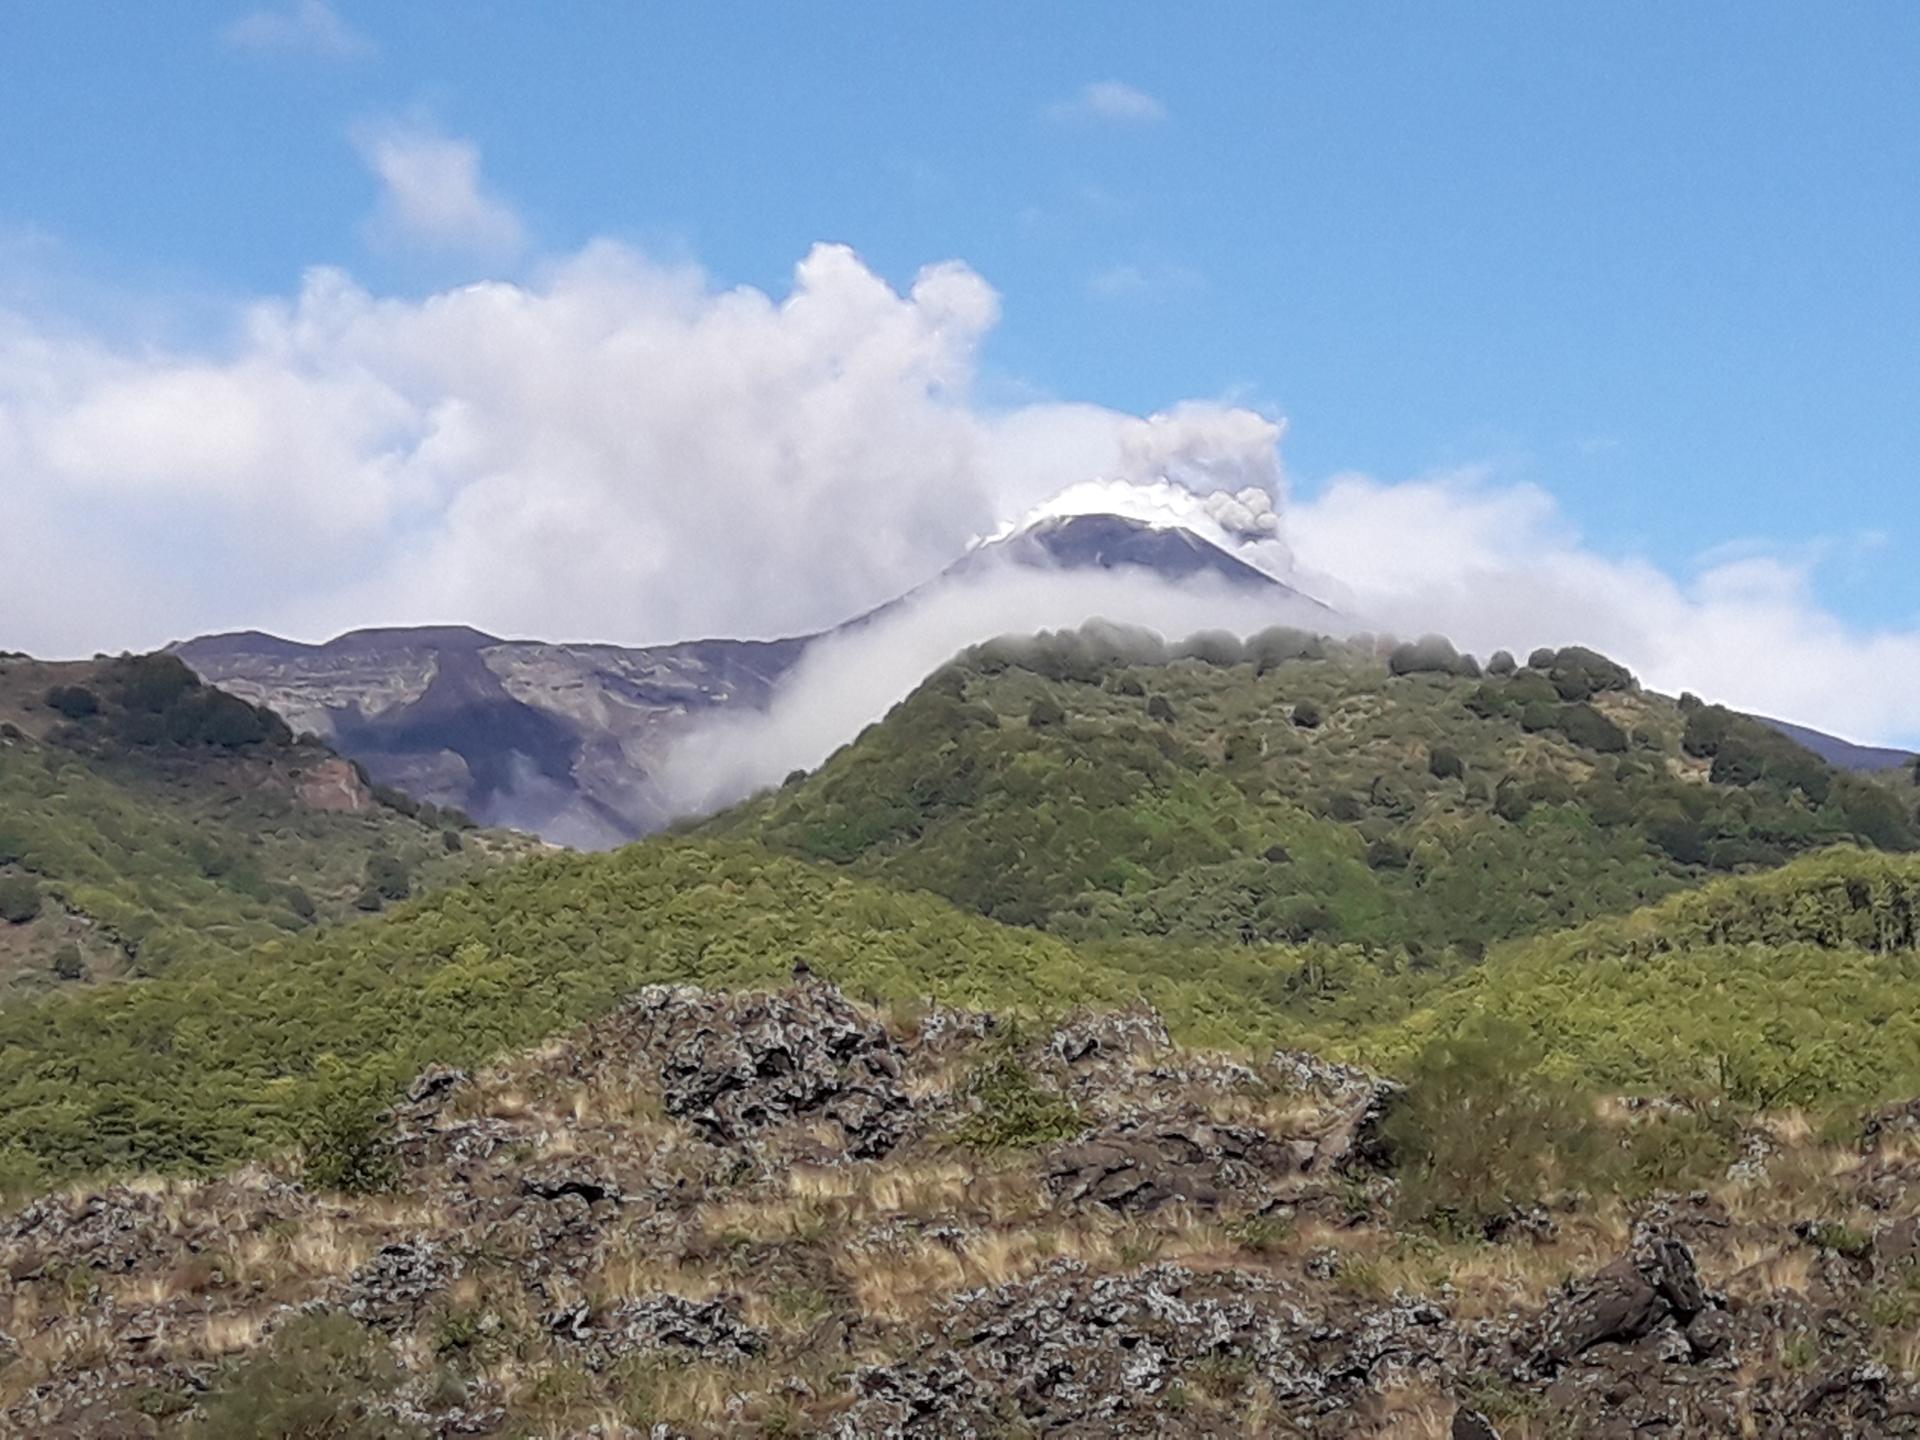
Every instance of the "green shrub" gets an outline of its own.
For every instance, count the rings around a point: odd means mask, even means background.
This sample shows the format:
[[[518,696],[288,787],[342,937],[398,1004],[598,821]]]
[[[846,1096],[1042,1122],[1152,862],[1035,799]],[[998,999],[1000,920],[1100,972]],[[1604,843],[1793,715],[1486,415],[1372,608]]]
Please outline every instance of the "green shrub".
[[[78,721],[98,714],[100,709],[98,698],[91,690],[81,686],[58,686],[49,690],[45,698],[46,704],[68,720]]]
[[[219,1372],[201,1406],[201,1415],[185,1432],[195,1440],[258,1440],[262,1437],[299,1437],[303,1440],[410,1440],[426,1431],[400,1419],[379,1403],[396,1392],[404,1377],[386,1341],[342,1313],[326,1312],[291,1318],[265,1345]]]
[[[1382,1131],[1400,1178],[1398,1203],[1407,1219],[1469,1234],[1516,1207],[1537,1203],[1555,1188],[1576,1187],[1588,1180],[1607,1147],[1590,1101],[1577,1091],[1541,1077],[1544,1052],[1529,1030],[1508,1019],[1479,1017],[1456,1033],[1431,1040],[1404,1070],[1405,1092],[1389,1112]]]
[[[386,1113],[376,1090],[365,1081],[341,1077],[314,1101],[301,1127],[302,1177],[311,1188],[355,1194],[372,1194],[391,1189],[399,1175]]]
[[[1407,642],[1395,647],[1388,655],[1389,672],[1396,675],[1431,673],[1451,675],[1477,675],[1480,669],[1470,657],[1461,655],[1445,637],[1430,634],[1414,642]]]
[[[1039,1084],[1030,1070],[1007,1043],[1001,1052],[980,1063],[969,1077],[963,1093],[975,1108],[952,1132],[953,1142],[970,1148],[990,1151],[1034,1148],[1073,1137],[1083,1127],[1078,1111],[1068,1098]]]
[[[1586,703],[1570,703],[1560,708],[1556,720],[1557,728],[1574,743],[1590,750],[1605,754],[1624,753],[1628,747],[1626,734],[1602,713]]]
[[[1322,723],[1322,713],[1320,707],[1311,700],[1303,699],[1293,705],[1291,718],[1292,722],[1297,728],[1308,729],[1318,728]]]
[[[1043,696],[1035,700],[1029,708],[1027,722],[1030,728],[1039,729],[1063,724],[1066,717],[1061,707],[1051,699]]]
[[[1148,718],[1169,725],[1175,723],[1176,717],[1174,709],[1170,701],[1163,695],[1156,694],[1149,698],[1146,708]]]
[[[76,944],[69,942],[58,947],[52,957],[51,968],[57,978],[64,981],[76,981],[84,978],[86,971],[82,953]]]
[[[384,901],[396,901],[406,899],[411,891],[411,875],[405,863],[390,852],[377,852],[368,859],[366,885]]]
[[[1464,779],[1465,773],[1464,762],[1458,752],[1446,746],[1436,746],[1430,751],[1428,766],[1430,774],[1439,779]]]
[[[1631,690],[1635,679],[1627,668],[1585,647],[1571,646],[1555,652],[1549,664],[1543,668],[1562,700],[1578,703],[1603,692]]]
[[[0,877],[0,921],[15,924],[23,924],[34,919],[41,913],[43,901],[39,883],[29,876],[9,875]]]

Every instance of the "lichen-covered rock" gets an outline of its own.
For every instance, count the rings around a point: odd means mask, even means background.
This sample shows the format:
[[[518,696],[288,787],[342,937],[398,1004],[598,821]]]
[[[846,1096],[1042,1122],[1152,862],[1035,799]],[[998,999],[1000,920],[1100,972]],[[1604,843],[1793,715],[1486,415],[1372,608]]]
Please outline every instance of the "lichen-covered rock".
[[[154,1195],[117,1188],[78,1196],[53,1195],[34,1202],[13,1216],[0,1246],[0,1261],[9,1277],[16,1282],[39,1278],[50,1264],[104,1274],[127,1274],[165,1253],[168,1229],[160,1201]]]
[[[371,1325],[392,1328],[415,1320],[427,1304],[461,1274],[460,1259],[432,1240],[421,1238],[388,1244],[352,1273],[347,1281],[346,1308],[353,1317]]]
[[[1056,1202],[1071,1207],[1099,1206],[1124,1213],[1145,1214],[1177,1201],[1203,1209],[1217,1208],[1228,1195],[1249,1195],[1299,1171],[1312,1154],[1311,1146],[1292,1147],[1256,1127],[1215,1124],[1196,1112],[1165,1118],[1127,1121],[1048,1154],[1042,1176]]]
[[[855,1380],[860,1399],[838,1420],[835,1435],[946,1439],[1020,1426],[1039,1434],[1193,1436],[1213,1432],[1212,1422],[1183,1422],[1166,1397],[1171,1386],[1193,1378],[1205,1367],[1237,1369],[1267,1385],[1286,1410],[1302,1420],[1339,1413],[1359,1397],[1444,1370],[1443,1355],[1453,1348],[1453,1332],[1441,1310],[1410,1300],[1333,1315],[1271,1276],[1239,1271],[1201,1272],[1163,1263],[1132,1273],[1092,1276],[1076,1263],[1062,1260],[1029,1280],[957,1296],[908,1360],[863,1371]]]
[[[1172,1042],[1162,1017],[1151,1007],[1138,1005],[1124,1010],[1104,1012],[1084,1012],[1070,1017],[1048,1038],[1047,1049],[1053,1058],[1069,1066],[1106,1065],[1125,1063],[1171,1049]]]
[[[809,979],[771,995],[720,995],[685,986],[651,986],[635,995],[605,1029],[655,1058],[667,1112],[686,1120],[710,1140],[724,1145],[748,1142],[772,1127],[796,1121],[827,1120],[839,1127],[847,1154],[858,1159],[884,1156],[899,1144],[910,1124],[914,1106],[901,1082],[905,1054],[883,1026],[859,1013],[832,985]]]
[[[1551,1374],[1601,1342],[1634,1342],[1663,1327],[1683,1329],[1707,1308],[1710,1302],[1689,1246],[1659,1231],[1643,1235],[1632,1250],[1588,1279],[1570,1286],[1543,1316],[1535,1367]]]
[[[624,1302],[600,1313],[583,1302],[560,1309],[547,1317],[547,1328],[553,1334],[580,1347],[589,1365],[600,1369],[630,1356],[664,1350],[705,1359],[743,1359],[763,1353],[768,1343],[764,1332],[742,1321],[740,1298],[730,1295],[697,1302],[677,1295],[662,1294]]]

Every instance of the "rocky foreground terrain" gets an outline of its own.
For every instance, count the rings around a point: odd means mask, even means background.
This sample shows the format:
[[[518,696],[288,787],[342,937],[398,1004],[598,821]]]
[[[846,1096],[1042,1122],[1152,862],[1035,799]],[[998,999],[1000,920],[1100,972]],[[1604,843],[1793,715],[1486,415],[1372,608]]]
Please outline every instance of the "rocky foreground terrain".
[[[153,1180],[44,1196],[0,1219],[0,1432],[33,1436],[986,1435],[1663,1436],[1867,1436],[1920,1434],[1915,1319],[1920,1312],[1920,1108],[1888,1111],[1848,1143],[1820,1142],[1791,1114],[1752,1128],[1727,1176],[1697,1193],[1523,1208],[1469,1237],[1394,1226],[1393,1084],[1289,1051],[1252,1059],[1179,1050],[1150,1010],[1078,1016],[1050,1029],[944,1008],[878,1016],[801,970],[773,995],[651,986],[605,1019],[487,1074],[428,1071],[374,1131],[339,1126],[327,1173],[372,1194],[309,1189],[293,1160],[205,1182]]]

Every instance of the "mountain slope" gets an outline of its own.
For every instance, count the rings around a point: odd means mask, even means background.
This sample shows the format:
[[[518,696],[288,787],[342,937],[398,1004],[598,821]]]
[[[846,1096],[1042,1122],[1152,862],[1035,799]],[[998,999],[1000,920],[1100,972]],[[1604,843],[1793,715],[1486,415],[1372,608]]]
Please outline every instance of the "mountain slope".
[[[460,626],[356,631],[316,646],[254,632],[202,637],[171,647],[205,679],[269,707],[363,763],[375,778],[435,804],[459,807],[484,822],[526,829],[563,843],[596,849],[658,830],[674,817],[653,776],[680,737],[720,715],[765,711],[810,645],[909,614],[915,606],[971,593],[1012,574],[1102,574],[1176,584],[1203,583],[1234,595],[1326,608],[1191,532],[1106,514],[1050,518],[970,551],[929,582],[830,631],[775,641],[702,640],[647,647],[509,641]]]
[[[801,654],[805,641],[697,641],[647,648],[506,641],[461,626],[351,632],[321,645],[306,645],[252,632],[197,638],[171,650],[209,681],[273,708],[298,730],[313,732],[363,764],[376,779],[431,803],[463,809],[485,823],[514,826],[586,848],[604,847],[659,828],[669,818],[649,783],[650,771],[678,733],[714,712],[765,707],[778,680]]]
[[[1882,773],[1912,767],[1918,758],[1913,752],[1895,748],[1862,745],[1804,726],[1765,717],[1755,717],[1838,768],[1863,773]]]
[[[10,920],[0,919],[0,983],[11,998],[67,980],[155,974],[187,959],[243,952],[265,939],[380,908],[389,898],[470,875],[499,855],[524,851],[521,841],[464,830],[400,797],[376,794],[348,761],[315,742],[296,742],[279,718],[200,684],[180,662],[162,656],[51,664],[14,657],[0,661],[0,886],[24,897]]]
[[[1625,671],[1586,651],[1566,650],[1510,675],[1485,677],[1442,642],[1381,652],[1278,630],[1242,644],[1222,635],[1161,651],[1150,638],[1094,629],[1031,643],[995,643],[963,656],[812,775],[708,823],[708,833],[744,838],[945,896],[991,917],[1089,939],[1142,934],[1197,940],[1323,939],[1477,952],[1490,942],[1627,910],[1695,882],[1701,871],[1776,864],[1799,851],[1858,835],[1897,850],[1917,843],[1911,819],[1888,792],[1833,770],[1760,726],[1715,708],[1690,713],[1633,685]]]

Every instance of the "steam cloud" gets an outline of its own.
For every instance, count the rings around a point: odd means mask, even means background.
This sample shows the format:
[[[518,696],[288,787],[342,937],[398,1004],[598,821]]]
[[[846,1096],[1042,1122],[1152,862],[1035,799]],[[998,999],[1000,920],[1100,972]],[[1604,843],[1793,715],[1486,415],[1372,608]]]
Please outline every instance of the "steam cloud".
[[[1446,632],[1475,650],[1580,641],[1614,653],[1649,680],[1873,741],[1920,737],[1920,630],[1850,627],[1818,602],[1813,560],[1792,554],[1712,561],[1683,576],[1583,546],[1544,491],[1465,474],[1390,483],[1350,475],[1291,499],[1279,459],[1280,423],[1241,407],[1190,401],[1145,418],[1072,402],[990,409],[972,393],[978,350],[998,319],[999,297],[960,262],[931,265],[898,291],[843,246],[819,245],[799,263],[787,295],[715,287],[697,268],[659,264],[621,244],[541,260],[521,282],[484,281],[414,298],[374,295],[337,268],[311,271],[296,294],[245,306],[225,344],[183,348],[90,330],[69,316],[0,311],[0,646],[58,655],[145,647],[204,631],[255,627],[315,640],[358,625],[461,621],[502,634],[643,644],[710,635],[763,637],[821,630],[910,590],[1011,517],[1100,509],[1185,525],[1379,629]],[[980,603],[977,623],[949,629],[930,612],[924,639],[899,636],[892,650],[926,669],[991,624],[1031,631],[1042,612]],[[900,666],[872,660],[869,693],[868,719],[901,689]],[[452,196],[492,198],[462,149]],[[1056,625],[1107,611],[1077,601]]]

